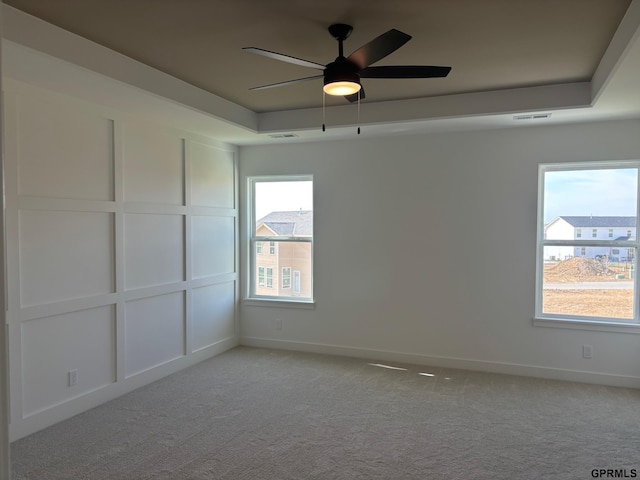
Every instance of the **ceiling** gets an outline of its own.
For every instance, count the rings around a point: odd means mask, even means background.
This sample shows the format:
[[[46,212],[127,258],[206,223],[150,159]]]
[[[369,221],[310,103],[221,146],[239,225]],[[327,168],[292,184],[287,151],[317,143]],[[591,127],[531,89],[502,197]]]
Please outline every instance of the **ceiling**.
[[[443,99],[473,99],[480,94],[539,91],[537,87],[592,85],[607,50],[632,2],[628,0],[395,0],[270,0],[4,0],[4,3],[159,70],[264,117],[263,131],[287,131],[286,126],[269,126],[269,121],[287,115],[293,127],[297,120],[303,129],[313,127],[299,120],[300,111],[312,111],[322,106],[321,79],[271,89],[250,91],[251,87],[315,75],[319,71],[244,52],[242,47],[257,47],[323,64],[333,61],[337,55],[337,43],[326,30],[330,24],[338,22],[353,24],[354,31],[345,42],[345,55],[392,28],[408,33],[412,40],[375,65],[445,65],[453,67],[448,77],[433,79],[363,79],[367,97],[362,103],[362,110],[369,109],[374,125],[386,123],[382,110],[392,112],[397,105],[409,112],[412,105],[431,105]],[[424,114],[398,114],[388,121],[414,123],[424,120]],[[342,97],[326,97],[327,106],[340,110],[349,104]],[[637,82],[626,78],[618,81],[618,87],[638,93]],[[454,118],[484,116],[488,111],[479,110],[444,116]],[[638,25],[634,24],[626,37],[638,45]],[[614,92],[628,108],[627,92]],[[630,74],[633,79],[639,63],[633,60]],[[621,68],[620,62],[612,61],[610,73]],[[544,105],[533,102],[531,110],[543,109]],[[576,107],[584,108],[584,102],[576,102]],[[561,109],[569,110],[570,102]]]

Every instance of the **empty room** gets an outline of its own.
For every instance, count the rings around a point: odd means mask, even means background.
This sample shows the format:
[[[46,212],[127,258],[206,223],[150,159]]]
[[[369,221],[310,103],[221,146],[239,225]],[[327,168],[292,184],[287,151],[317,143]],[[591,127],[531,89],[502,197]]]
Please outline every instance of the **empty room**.
[[[5,0],[1,6],[3,253],[0,257],[6,328],[0,329],[0,478],[30,480],[85,479],[540,479],[637,478],[640,474],[640,307],[638,276],[640,189],[640,0],[521,0],[381,1]]]

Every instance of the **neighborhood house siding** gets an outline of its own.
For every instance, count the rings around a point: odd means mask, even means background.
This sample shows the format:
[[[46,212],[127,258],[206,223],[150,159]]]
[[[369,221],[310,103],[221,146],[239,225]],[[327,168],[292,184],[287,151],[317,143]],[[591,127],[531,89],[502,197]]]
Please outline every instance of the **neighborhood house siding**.
[[[636,217],[628,216],[559,216],[545,226],[545,238],[549,240],[575,240],[579,241],[600,240],[634,240],[636,236]],[[633,259],[633,249],[603,246],[592,247],[574,246],[546,246],[544,254],[545,260],[563,260],[574,257],[582,257],[595,258],[599,256],[606,256],[612,260],[627,261]]]
[[[275,254],[270,254],[269,241],[263,241],[261,253],[256,253],[256,269],[265,268],[265,280],[264,285],[256,284],[256,294],[270,296],[290,296],[311,297],[311,269],[311,243],[305,242],[275,242]],[[290,212],[273,212],[257,221],[256,235],[260,237],[278,236],[295,237],[312,237],[313,212],[309,211],[292,211]],[[291,275],[288,287],[283,287],[282,280],[283,268],[291,268]],[[272,268],[273,276],[273,282],[271,288],[266,285],[266,268]]]

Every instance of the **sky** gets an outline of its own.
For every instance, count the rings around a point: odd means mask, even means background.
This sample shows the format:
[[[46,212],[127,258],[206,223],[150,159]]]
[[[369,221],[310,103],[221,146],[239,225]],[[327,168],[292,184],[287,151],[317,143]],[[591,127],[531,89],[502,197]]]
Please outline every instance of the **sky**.
[[[549,171],[545,172],[544,213],[544,222],[548,223],[558,216],[569,215],[620,216],[636,216],[638,171],[635,167],[629,169],[608,169],[561,171]]]
[[[312,181],[287,181],[283,182],[256,182],[255,201],[256,214],[255,219],[257,220],[274,211],[286,211],[313,210]]]
[[[548,223],[558,216],[567,215],[624,216],[636,216],[638,171],[634,168],[624,169],[609,169],[558,171],[549,171],[545,172],[544,213],[544,222]],[[274,211],[313,210],[312,181],[286,181],[284,182],[256,182],[256,220]]]

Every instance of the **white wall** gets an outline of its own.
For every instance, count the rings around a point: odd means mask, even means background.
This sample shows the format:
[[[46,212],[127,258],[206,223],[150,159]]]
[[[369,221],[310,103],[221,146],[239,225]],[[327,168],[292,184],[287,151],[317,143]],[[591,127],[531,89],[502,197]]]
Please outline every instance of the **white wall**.
[[[0,318],[0,478],[9,478],[10,474],[9,448],[9,390],[8,347],[6,315],[5,296],[0,296],[1,313]],[[4,199],[4,156],[3,135],[0,136],[0,188]],[[5,252],[5,214],[3,201],[3,208],[0,214],[0,243],[2,247],[1,251]],[[3,22],[2,1],[0,0],[0,91],[2,84],[2,40],[2,26]],[[1,270],[0,285],[0,291],[4,292],[6,282],[4,254],[0,259]],[[0,132],[4,131],[4,124],[3,115],[0,115]],[[0,112],[4,111],[4,100],[0,96]]]
[[[341,142],[244,147],[240,149],[240,181],[243,188],[249,175],[286,174],[314,174],[315,195],[315,310],[305,310],[241,305],[241,343],[396,360],[615,384],[640,386],[640,335],[534,326],[537,180],[537,167],[540,162],[640,159],[640,121],[625,122],[530,128],[386,138],[358,138]],[[594,345],[594,357],[588,360],[582,359],[582,344]],[[282,331],[275,328],[275,318],[283,319]]]
[[[7,78],[5,85],[6,110],[8,315],[10,327],[11,401],[11,439],[16,439],[236,345],[237,265],[237,198],[236,149],[217,141]],[[69,385],[70,370],[78,370],[78,385]]]

